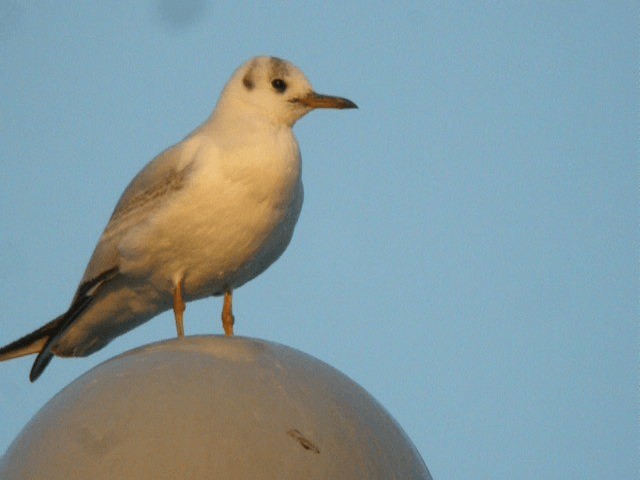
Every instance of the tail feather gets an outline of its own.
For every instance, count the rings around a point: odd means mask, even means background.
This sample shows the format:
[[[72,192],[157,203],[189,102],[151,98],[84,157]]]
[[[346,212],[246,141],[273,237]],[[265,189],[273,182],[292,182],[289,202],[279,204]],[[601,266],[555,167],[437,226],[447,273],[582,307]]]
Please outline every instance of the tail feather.
[[[112,279],[118,273],[117,266],[104,272],[95,278],[82,284],[79,288],[72,304],[68,311],[31,333],[5,346],[0,349],[0,361],[7,360],[31,354],[38,354],[31,370],[29,378],[33,382],[39,377],[54,356],[54,348],[61,336],[87,308],[92,302],[103,285]]]
[[[64,321],[65,315],[61,315],[33,332],[28,334],[17,340],[1,348],[0,349],[0,361],[3,361],[23,356],[40,352],[48,340],[59,328]]]
[[[34,382],[42,373],[54,356],[53,347],[59,338],[78,317],[93,301],[94,296],[80,296],[65,314],[61,316],[61,321],[54,332],[46,339],[35,360],[29,375],[30,381]]]
[[[33,382],[39,377],[50,362],[54,355],[53,349],[61,336],[75,321],[86,309],[93,301],[103,285],[111,280],[118,272],[117,266],[104,272],[95,278],[82,284],[79,288],[72,304],[68,311],[60,317],[60,322],[56,327],[52,334],[48,336],[37,356],[30,372],[30,381]]]

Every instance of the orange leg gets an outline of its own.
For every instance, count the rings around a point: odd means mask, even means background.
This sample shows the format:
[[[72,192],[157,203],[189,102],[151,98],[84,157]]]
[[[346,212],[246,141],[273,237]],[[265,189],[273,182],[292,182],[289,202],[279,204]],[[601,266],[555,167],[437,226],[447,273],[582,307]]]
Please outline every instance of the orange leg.
[[[173,306],[174,314],[176,325],[177,333],[178,337],[184,337],[183,315],[185,310],[185,305],[184,301],[182,297],[182,281],[179,281],[176,286],[173,293]]]
[[[228,336],[232,336],[233,334],[234,317],[232,311],[232,290],[226,290],[224,297],[224,303],[222,311],[222,322],[225,333]]]

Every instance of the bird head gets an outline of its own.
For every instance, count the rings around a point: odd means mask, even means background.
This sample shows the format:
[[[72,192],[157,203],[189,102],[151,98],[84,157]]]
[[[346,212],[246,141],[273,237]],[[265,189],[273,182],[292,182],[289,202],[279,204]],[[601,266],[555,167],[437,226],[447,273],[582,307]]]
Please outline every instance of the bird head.
[[[302,71],[287,61],[274,57],[255,57],[240,67],[233,75],[223,90],[214,115],[230,113],[234,115],[247,114],[257,117],[263,117],[276,124],[292,126],[299,119],[307,113],[316,108],[331,108],[338,109],[357,108],[356,104],[344,98],[316,93]]]

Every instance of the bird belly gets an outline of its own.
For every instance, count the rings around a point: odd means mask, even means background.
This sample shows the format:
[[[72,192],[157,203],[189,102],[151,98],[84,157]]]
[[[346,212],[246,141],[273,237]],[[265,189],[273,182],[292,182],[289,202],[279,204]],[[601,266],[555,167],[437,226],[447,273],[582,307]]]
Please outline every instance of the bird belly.
[[[183,225],[184,231],[190,233],[187,238],[183,238],[183,244],[175,248],[171,269],[183,278],[184,294],[187,300],[222,294],[225,290],[237,288],[261,273],[283,253],[290,241],[300,210],[301,203],[294,199],[286,205],[278,205],[268,200],[256,203],[247,201],[239,205],[227,205],[226,209],[215,214],[203,216],[200,221]]]
[[[189,186],[153,217],[139,227],[133,229],[121,245],[121,270],[126,274],[143,277],[160,291],[172,292],[178,281],[182,282],[184,298],[190,300],[220,294],[229,289],[237,288],[263,271],[281,255],[290,241],[302,204],[302,186],[299,174],[281,176],[271,183],[263,178],[248,182],[246,174],[241,181],[226,177],[218,171],[208,172],[204,170]]]

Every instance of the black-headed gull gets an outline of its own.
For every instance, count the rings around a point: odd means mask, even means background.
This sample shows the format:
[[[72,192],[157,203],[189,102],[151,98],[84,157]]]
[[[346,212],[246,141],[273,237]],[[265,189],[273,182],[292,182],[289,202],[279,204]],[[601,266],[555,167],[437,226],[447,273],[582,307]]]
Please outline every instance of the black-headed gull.
[[[302,206],[301,155],[292,128],[296,121],[315,108],[357,108],[353,102],[343,98],[317,94],[301,71],[289,62],[273,57],[256,57],[239,68],[227,83],[211,116],[184,140],[164,151],[143,168],[124,191],[96,247],[68,311],[30,334],[0,349],[0,361],[30,354],[38,354],[30,374],[31,381],[37,379],[54,356],[86,356],[102,348],[112,340],[166,310],[173,307],[178,335],[182,337],[185,302],[213,295],[224,295],[222,322],[226,335],[233,335],[232,291],[260,274],[281,255],[289,243]]]

